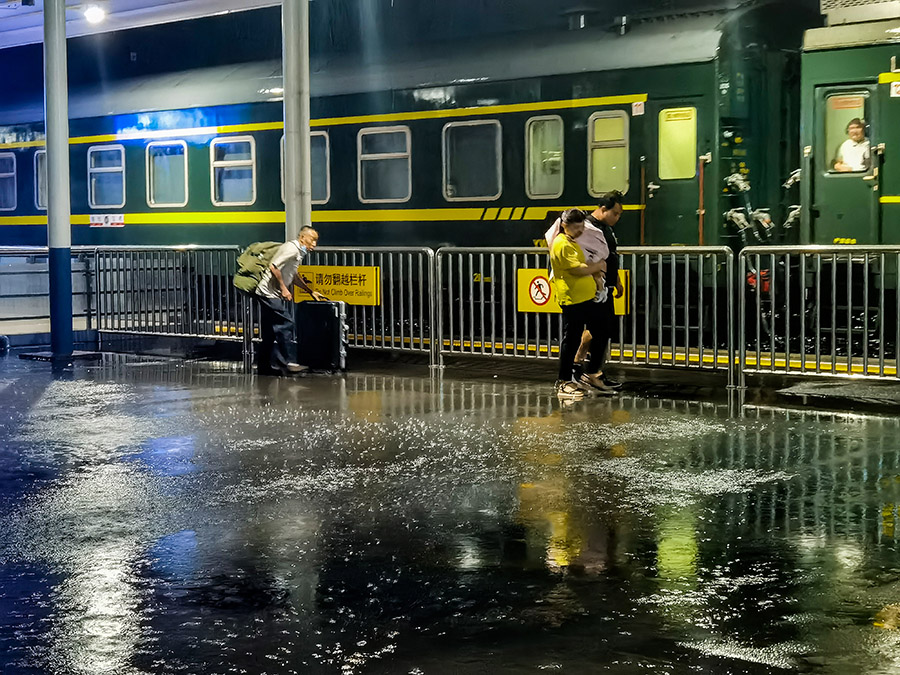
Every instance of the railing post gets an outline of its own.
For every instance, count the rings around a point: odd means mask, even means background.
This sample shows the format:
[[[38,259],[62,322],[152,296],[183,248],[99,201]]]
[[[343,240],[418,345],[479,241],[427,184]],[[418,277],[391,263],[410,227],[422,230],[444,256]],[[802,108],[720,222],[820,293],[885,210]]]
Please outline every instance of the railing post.
[[[726,255],[726,273],[727,271],[726,303],[728,311],[728,317],[727,346],[729,363],[728,372],[728,388],[734,388],[737,380],[735,371],[736,367],[743,371],[742,365],[743,359],[738,359],[735,347],[735,323],[734,310],[735,302],[734,255],[733,251],[729,249]]]
[[[92,257],[81,252],[79,259],[85,266],[84,272],[85,284],[85,289],[84,293],[85,301],[85,312],[86,330],[91,332],[93,323],[93,315],[94,289],[95,275],[92,266],[94,261]]]
[[[250,297],[246,295],[241,296],[242,306],[242,352],[243,370],[245,374],[252,374],[253,364],[253,321],[252,317],[253,307],[252,301]]]
[[[430,271],[432,292],[431,313],[431,322],[430,367],[434,369],[444,369],[443,348],[443,322],[444,304],[443,300],[442,249],[436,251],[432,253]]]
[[[746,289],[744,283],[746,276],[746,256],[743,250],[739,257],[739,276],[740,282],[738,285],[739,328],[738,332],[739,346],[739,356],[737,366],[739,369],[739,388],[746,389]],[[734,297],[732,294],[732,306]]]

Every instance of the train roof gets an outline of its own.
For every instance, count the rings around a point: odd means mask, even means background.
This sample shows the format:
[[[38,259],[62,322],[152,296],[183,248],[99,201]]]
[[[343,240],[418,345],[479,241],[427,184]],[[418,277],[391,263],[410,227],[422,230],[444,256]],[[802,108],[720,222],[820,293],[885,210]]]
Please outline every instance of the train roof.
[[[808,52],[849,47],[868,46],[879,44],[895,44],[900,43],[900,18],[891,20],[837,25],[812,29],[805,32],[804,39],[804,51]]]
[[[512,35],[452,46],[438,43],[381,54],[376,36],[358,55],[316,59],[312,63],[311,93],[317,97],[391,90],[425,89],[474,83],[711,61],[716,57],[721,37],[723,14],[711,14],[638,23],[625,35],[596,30]],[[84,118],[159,110],[180,109],[253,102],[277,99],[282,82],[281,61],[263,61],[176,72],[100,84],[70,91],[70,118]],[[0,102],[0,125],[30,122],[43,119],[42,92],[39,99]]]

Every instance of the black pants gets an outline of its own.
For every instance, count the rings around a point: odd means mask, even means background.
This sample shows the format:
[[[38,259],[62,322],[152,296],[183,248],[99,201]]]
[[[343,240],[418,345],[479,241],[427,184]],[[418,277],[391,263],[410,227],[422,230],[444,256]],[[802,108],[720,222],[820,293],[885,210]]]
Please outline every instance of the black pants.
[[[590,300],[579,304],[562,306],[563,334],[560,350],[560,362],[558,379],[566,381],[572,379],[574,359],[579,347],[582,334],[585,328],[591,332],[592,336],[601,335],[603,331],[600,307],[601,303],[595,303]],[[594,374],[599,370],[603,357],[602,350],[596,349],[593,341],[591,353],[584,369],[585,373]]]
[[[294,341],[293,318],[291,313],[293,303],[280,299],[273,299],[260,296],[256,296],[261,308],[261,343],[258,354],[258,374],[286,374],[288,363],[295,361],[293,356],[295,345]]]
[[[599,320],[597,332],[589,328],[592,336],[590,348],[591,360],[597,369],[587,372],[596,372],[603,369],[608,353],[611,340],[616,339],[618,323],[615,313],[614,301],[612,297],[612,289],[609,289],[609,296],[605,302],[596,303]]]

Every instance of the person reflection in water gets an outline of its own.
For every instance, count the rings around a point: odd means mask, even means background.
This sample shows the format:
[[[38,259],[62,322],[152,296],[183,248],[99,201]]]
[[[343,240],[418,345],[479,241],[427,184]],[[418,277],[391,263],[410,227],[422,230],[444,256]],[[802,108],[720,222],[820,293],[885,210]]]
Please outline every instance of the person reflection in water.
[[[866,172],[870,167],[870,142],[865,133],[865,123],[859,118],[855,118],[849,122],[846,131],[848,137],[839,148],[833,166],[835,172]]]

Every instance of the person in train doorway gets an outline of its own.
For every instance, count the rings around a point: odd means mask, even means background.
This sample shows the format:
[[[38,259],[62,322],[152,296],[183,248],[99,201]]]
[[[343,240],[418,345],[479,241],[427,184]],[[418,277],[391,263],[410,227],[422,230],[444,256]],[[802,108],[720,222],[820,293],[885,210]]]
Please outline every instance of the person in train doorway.
[[[617,251],[618,242],[613,229],[620,220],[623,210],[623,194],[615,189],[605,194],[599,199],[597,208],[586,216],[586,225],[594,228],[602,233],[608,252],[605,259],[608,293],[598,294],[595,300],[599,316],[598,331],[585,330],[575,357],[575,368],[577,376],[589,353],[593,356],[593,362],[600,372],[599,380],[604,387],[615,390],[621,388],[621,383],[609,377],[603,370],[607,359],[611,340],[615,338],[618,325],[615,313],[614,298],[622,296],[624,289],[619,278],[620,261]]]
[[[261,344],[258,353],[258,374],[263,375],[291,375],[305,370],[293,359],[295,346],[293,335],[293,284],[295,283],[317,300],[326,300],[324,296],[313,290],[297,272],[299,264],[307,254],[315,250],[319,237],[317,231],[308,225],[300,229],[298,237],[282,244],[276,251],[256,290],[261,310]]]
[[[560,217],[562,232],[553,239],[550,251],[550,261],[557,300],[562,310],[563,333],[560,348],[559,371],[555,389],[559,398],[573,400],[583,398],[587,390],[608,395],[614,392],[603,384],[593,356],[589,356],[579,379],[574,378],[574,360],[583,331],[586,329],[596,334],[600,332],[598,305],[594,301],[597,291],[594,275],[598,275],[602,283],[606,267],[606,261],[587,262],[584,252],[577,242],[585,231],[585,215],[580,209],[568,209]]]
[[[848,137],[838,149],[833,167],[836,172],[867,172],[871,165],[871,153],[870,142],[866,135],[864,122],[859,118],[854,118],[848,124],[846,131]]]

